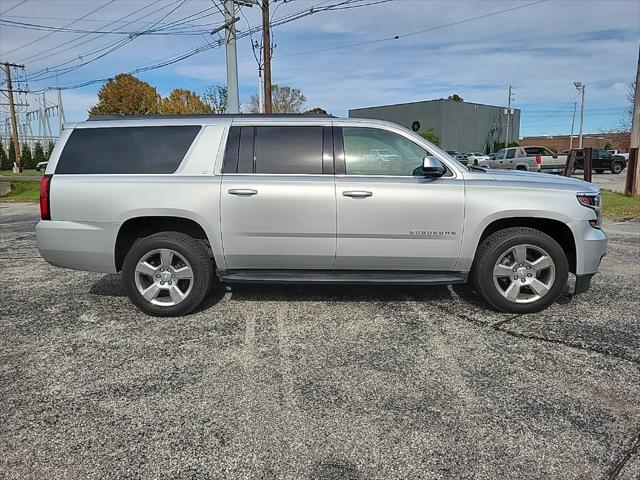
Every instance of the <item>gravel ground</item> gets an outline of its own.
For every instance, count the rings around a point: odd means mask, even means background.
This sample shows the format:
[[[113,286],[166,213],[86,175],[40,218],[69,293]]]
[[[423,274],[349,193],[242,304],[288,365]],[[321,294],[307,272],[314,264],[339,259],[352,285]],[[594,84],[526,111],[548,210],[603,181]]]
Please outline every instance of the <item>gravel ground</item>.
[[[177,319],[148,318],[127,301],[119,276],[58,269],[47,265],[36,253],[34,230],[37,206],[1,204],[0,213],[1,328],[0,345],[0,477],[4,479],[178,479],[332,479],[459,478],[542,479],[640,478],[640,266],[640,224],[609,224],[610,250],[588,294],[572,298],[568,290],[556,304],[541,314],[524,316],[499,314],[488,310],[464,288],[456,287],[237,286],[192,315]]]

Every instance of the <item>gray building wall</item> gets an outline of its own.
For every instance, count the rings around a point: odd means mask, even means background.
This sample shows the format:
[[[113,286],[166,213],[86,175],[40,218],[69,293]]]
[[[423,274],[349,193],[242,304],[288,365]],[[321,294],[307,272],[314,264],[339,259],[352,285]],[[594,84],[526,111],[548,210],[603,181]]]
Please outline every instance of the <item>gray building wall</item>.
[[[420,131],[432,129],[437,133],[440,139],[440,146],[444,149],[453,149],[461,152],[486,151],[487,147],[492,148],[494,142],[505,142],[506,136],[506,126],[508,116],[504,113],[506,107],[502,107],[442,99],[434,100],[356,109],[349,110],[349,117],[378,119],[390,121],[409,128],[416,121],[420,123]],[[510,118],[509,137],[511,141],[519,141],[520,110],[515,108]]]

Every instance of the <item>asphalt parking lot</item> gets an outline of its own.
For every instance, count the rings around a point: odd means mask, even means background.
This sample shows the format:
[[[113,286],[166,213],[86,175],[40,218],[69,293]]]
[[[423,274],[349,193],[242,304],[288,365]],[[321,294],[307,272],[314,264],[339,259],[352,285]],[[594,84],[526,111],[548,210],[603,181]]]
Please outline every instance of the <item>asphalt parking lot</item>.
[[[540,314],[525,316],[498,314],[487,309],[464,288],[453,287],[237,286],[192,315],[172,320],[147,317],[130,305],[117,275],[70,271],[49,266],[37,254],[34,231],[38,207],[30,204],[0,204],[0,477],[8,479],[178,478],[185,479],[415,479],[419,478],[538,479],[640,479],[640,224],[609,224],[610,248],[588,294],[573,298],[568,289],[557,304]]]

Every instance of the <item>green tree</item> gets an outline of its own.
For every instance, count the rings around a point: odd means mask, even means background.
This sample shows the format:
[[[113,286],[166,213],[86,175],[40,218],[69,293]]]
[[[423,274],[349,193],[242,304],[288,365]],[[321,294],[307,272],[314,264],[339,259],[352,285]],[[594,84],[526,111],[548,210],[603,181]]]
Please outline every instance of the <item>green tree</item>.
[[[34,160],[36,164],[40,162],[46,161],[45,153],[42,145],[39,141],[35,143],[34,150]]]
[[[209,106],[212,109],[213,113],[219,114],[223,114],[227,113],[228,107],[228,99],[227,86],[217,84],[215,85],[211,85],[206,87],[202,97],[203,102]]]
[[[272,86],[272,107],[273,113],[301,113],[304,105],[307,99],[306,98],[299,89],[286,86],[284,88],[274,84]],[[252,95],[250,98],[248,108],[250,113],[259,113],[259,99],[257,95]]]
[[[13,137],[11,137],[9,141],[8,150],[8,155],[11,167],[9,168],[13,168],[13,165],[16,160],[15,150]]]
[[[8,170],[12,168],[12,164],[10,163],[8,155],[5,149],[1,139],[0,140],[0,170]]]
[[[439,145],[439,140],[440,140],[438,135],[434,130],[430,129],[428,130],[419,132],[419,135],[428,141],[435,145]]]
[[[324,115],[328,115],[328,112],[324,109],[320,107],[315,107],[304,112],[302,113],[309,114]]]
[[[165,114],[204,114],[213,113],[213,110],[194,92],[187,90],[178,88],[171,91],[168,97],[162,100],[160,108],[160,113]]]
[[[141,115],[156,114],[160,112],[161,98],[155,88],[131,75],[127,74],[119,74],[114,78],[109,80],[103,85],[98,93],[98,103],[89,109],[89,116],[104,115]]]
[[[45,159],[48,160],[49,160],[50,157],[52,152],[55,147],[55,142],[50,140],[48,143],[47,148],[45,154]]]
[[[448,97],[448,100],[451,100],[457,102],[463,102],[464,100],[462,97],[457,94],[453,94]]]
[[[32,153],[31,147],[27,143],[23,143],[21,150],[21,165],[22,169],[35,169],[35,162]]]

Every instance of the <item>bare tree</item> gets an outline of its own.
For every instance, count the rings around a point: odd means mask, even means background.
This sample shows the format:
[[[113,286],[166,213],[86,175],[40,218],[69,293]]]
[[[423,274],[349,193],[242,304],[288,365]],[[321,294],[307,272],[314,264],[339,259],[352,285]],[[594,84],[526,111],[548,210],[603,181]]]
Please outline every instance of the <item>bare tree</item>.
[[[206,104],[217,114],[222,114],[227,113],[228,107],[228,101],[227,86],[217,84],[208,86],[207,86],[202,96],[202,101]]]
[[[273,113],[301,113],[306,102],[306,98],[299,89],[293,88],[287,86],[283,87],[273,84],[272,87],[272,91]],[[259,99],[257,95],[252,95],[248,104],[248,111],[251,113],[259,113]]]

